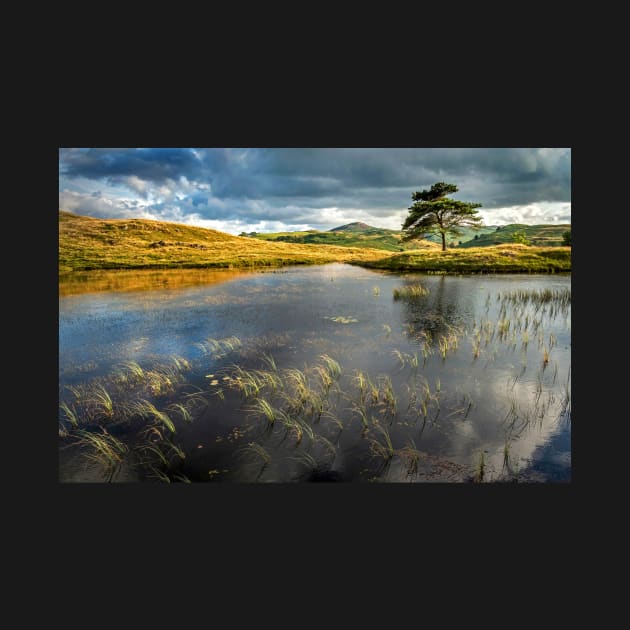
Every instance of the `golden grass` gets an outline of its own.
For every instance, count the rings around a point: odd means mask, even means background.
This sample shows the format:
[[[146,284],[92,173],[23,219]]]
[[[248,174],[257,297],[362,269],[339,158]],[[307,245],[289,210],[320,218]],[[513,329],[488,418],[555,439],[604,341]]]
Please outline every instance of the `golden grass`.
[[[193,269],[200,273],[205,269],[237,269],[302,264],[321,264],[333,262],[344,262],[380,269],[456,273],[499,272],[569,272],[571,268],[571,247],[536,247],[517,244],[451,249],[443,252],[437,247],[392,254],[378,249],[329,245],[277,242],[234,236],[214,230],[173,223],[137,219],[129,220],[105,220],[75,215],[59,211],[59,262],[60,280],[77,276],[77,282],[66,284],[68,292],[81,292],[78,272],[91,270],[124,269],[130,270]],[[117,280],[105,274],[99,278],[83,278],[86,284],[98,290],[109,290],[127,282],[129,287],[155,286],[153,278],[149,276]],[[171,286],[181,286],[187,282],[194,284],[200,278],[173,279]],[[218,277],[209,281],[221,281],[227,279]]]
[[[106,220],[75,215],[59,211],[59,270],[61,275],[72,271],[106,269],[223,268],[241,268],[298,264],[321,264],[331,262],[358,262],[376,260],[383,257],[383,250],[323,245],[297,244],[278,242],[270,242],[234,236],[214,230],[173,223],[136,219],[130,220],[110,219]]]
[[[499,272],[532,272],[536,273],[553,272],[569,272],[571,268],[571,247],[536,247],[517,244],[502,245],[464,249],[430,250],[407,252],[378,260],[361,262],[362,266],[382,269],[456,273]]]
[[[246,272],[236,270],[188,269],[132,270],[117,269],[111,270],[76,271],[69,273],[65,273],[60,276],[59,295],[64,296],[107,291],[141,291],[154,290],[158,287],[166,289],[176,289],[195,286],[199,284],[209,285],[222,283],[245,276]]]

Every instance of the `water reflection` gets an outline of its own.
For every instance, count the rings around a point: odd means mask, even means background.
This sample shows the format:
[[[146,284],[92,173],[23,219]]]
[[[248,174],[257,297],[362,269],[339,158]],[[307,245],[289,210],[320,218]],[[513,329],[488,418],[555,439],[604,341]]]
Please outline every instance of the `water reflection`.
[[[310,480],[363,481],[463,481],[471,479],[537,481],[570,479],[570,423],[565,410],[570,403],[570,303],[507,301],[504,296],[517,289],[533,294],[570,289],[569,276],[510,276],[456,277],[388,274],[337,264],[257,273],[219,272],[151,273],[86,280],[84,287],[118,286],[121,291],[62,295],[60,302],[60,395],[70,411],[89,418],[75,428],[65,412],[61,414],[60,480],[83,480],[99,474],[98,468],[87,469],[79,454],[88,448],[86,431],[120,440],[128,448],[118,465],[117,480],[268,481]],[[394,301],[393,290],[417,283],[428,288],[428,296]],[[324,355],[339,364],[339,375],[329,372]]]
[[[174,289],[202,285],[217,284],[248,275],[242,271],[222,270],[198,270],[194,269],[170,270],[132,270],[75,272],[59,276],[59,296],[78,295],[88,293],[118,291],[152,291],[158,289]]]

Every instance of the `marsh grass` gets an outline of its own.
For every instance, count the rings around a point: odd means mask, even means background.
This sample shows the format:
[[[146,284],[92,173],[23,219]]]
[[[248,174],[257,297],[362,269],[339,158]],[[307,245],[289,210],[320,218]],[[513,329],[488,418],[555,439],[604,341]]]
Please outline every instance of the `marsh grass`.
[[[242,347],[242,342],[237,336],[231,336],[229,338],[221,339],[207,338],[205,341],[195,344],[202,353],[210,356],[214,359],[222,359],[226,357],[230,354],[238,350]]]
[[[118,439],[109,433],[103,428],[100,434],[93,433],[86,430],[79,430],[76,432],[77,444],[81,447],[86,450],[85,457],[94,462],[102,468],[105,477],[108,482],[113,481],[116,474],[119,470],[124,458],[129,451],[128,446]]]
[[[564,288],[554,289],[546,288],[544,289],[520,289],[498,293],[497,299],[505,303],[510,303],[514,305],[524,306],[531,305],[535,307],[540,308],[548,304],[563,308],[570,306],[571,302],[571,288]]]
[[[141,399],[141,400],[134,402],[131,407],[133,410],[139,417],[147,419],[152,419],[156,420],[162,424],[172,433],[176,432],[175,426],[171,419],[166,412],[160,410],[151,402],[145,399]]]
[[[192,423],[193,419],[190,410],[184,404],[178,403],[174,403],[169,406],[169,410],[170,409],[179,413],[182,421],[188,424]]]
[[[403,448],[397,450],[396,453],[399,456],[405,467],[407,476],[415,476],[418,472],[418,465],[421,457],[421,453],[417,448],[414,441],[411,438]]]
[[[392,355],[397,358],[400,363],[400,370],[404,369],[407,364],[415,371],[419,365],[418,353],[409,354],[411,353],[404,353],[397,349],[392,350]]]
[[[255,465],[261,464],[257,475],[256,480],[260,478],[266,468],[271,461],[272,457],[268,450],[256,442],[251,442],[240,449],[240,456],[248,459]]]
[[[253,405],[250,410],[256,415],[264,418],[268,424],[268,425],[273,426],[277,418],[277,412],[271,405],[268,401],[263,398],[258,398]]]
[[[324,362],[326,368],[333,379],[338,379],[341,374],[341,369],[340,364],[329,356],[325,354],[320,355],[320,359]]]
[[[486,472],[485,454],[482,449],[480,452],[476,470],[474,478],[474,481],[481,484],[484,480]]]
[[[372,431],[380,436],[380,439],[372,437],[368,438],[371,452],[374,457],[384,460],[385,463],[389,463],[396,453],[391,438],[389,431],[386,426],[375,423],[373,427]]]
[[[414,299],[422,297],[429,295],[429,289],[419,284],[413,284],[402,287],[393,289],[393,296],[394,300],[409,299]]]
[[[316,470],[320,467],[317,461],[314,456],[309,453],[305,451],[301,451],[290,457],[288,459],[296,462],[309,472],[312,472]]]
[[[397,399],[391,379],[389,376],[384,376],[380,378],[380,387],[381,397],[386,406],[387,412],[393,417],[397,415],[398,411],[398,404]]]
[[[70,423],[73,428],[77,428],[79,425],[78,415],[76,410],[74,407],[70,407],[65,401],[62,401],[59,407],[64,414],[66,420]]]

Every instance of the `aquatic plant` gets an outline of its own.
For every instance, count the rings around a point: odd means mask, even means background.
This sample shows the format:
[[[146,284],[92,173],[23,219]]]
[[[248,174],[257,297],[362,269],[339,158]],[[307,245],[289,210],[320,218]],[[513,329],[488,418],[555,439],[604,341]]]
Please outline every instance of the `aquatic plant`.
[[[428,296],[429,292],[429,289],[419,284],[413,284],[402,287],[393,289],[393,297],[395,300],[406,299],[411,299]]]
[[[88,459],[95,462],[102,467],[107,481],[109,482],[113,481],[115,474],[119,470],[125,456],[129,450],[125,444],[102,428],[100,435],[86,430],[78,430],[76,434],[77,436],[77,443],[83,448],[89,451],[83,455]]]
[[[72,426],[72,427],[77,428],[79,424],[77,412],[73,405],[71,409],[66,402],[62,402],[59,406],[62,412],[64,413],[65,417]]]
[[[154,404],[145,399],[141,399],[133,404],[132,407],[135,413],[142,418],[155,419],[164,425],[171,433],[175,433],[176,429],[174,424],[170,418],[165,412],[158,410]]]
[[[382,459],[388,462],[393,458],[396,453],[387,427],[374,423],[373,431],[381,435],[382,440],[374,438],[369,439],[370,450],[374,456]]]
[[[411,439],[404,447],[396,451],[397,455],[401,458],[405,466],[408,477],[418,474],[418,464],[421,456],[421,452],[417,448],[414,441]]]

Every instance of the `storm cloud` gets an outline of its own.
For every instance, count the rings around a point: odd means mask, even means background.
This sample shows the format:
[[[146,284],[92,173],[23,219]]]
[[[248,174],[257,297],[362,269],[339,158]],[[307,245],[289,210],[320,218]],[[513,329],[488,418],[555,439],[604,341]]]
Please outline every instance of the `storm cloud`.
[[[455,198],[483,203],[481,212],[487,224],[559,222],[570,222],[571,204],[571,150],[559,148],[372,148],[284,148],[262,149],[232,148],[153,148],[143,149],[92,148],[88,149],[60,149],[59,173],[60,209],[101,217],[137,217],[179,221],[233,232],[316,228],[329,229],[339,224],[359,220],[378,226],[399,229],[410,205],[412,192],[442,181],[456,184],[460,189]]]

